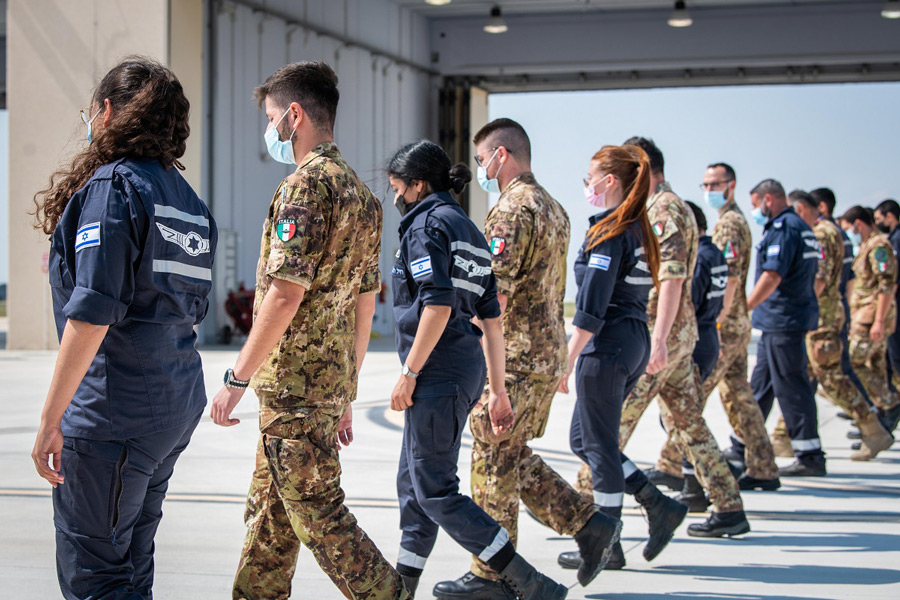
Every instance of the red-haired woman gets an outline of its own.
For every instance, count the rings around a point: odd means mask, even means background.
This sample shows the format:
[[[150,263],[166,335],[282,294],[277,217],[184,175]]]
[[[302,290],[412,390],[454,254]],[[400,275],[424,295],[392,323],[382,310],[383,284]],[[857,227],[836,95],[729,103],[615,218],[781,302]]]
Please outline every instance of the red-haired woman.
[[[574,267],[578,287],[574,320],[575,332],[569,341],[569,366],[575,365],[577,398],[570,431],[570,444],[573,452],[591,466],[594,500],[604,514],[620,519],[627,475],[627,492],[650,497],[652,502],[665,502],[665,498],[619,450],[619,428],[623,402],[647,367],[650,351],[647,306],[650,289],[655,285],[660,259],[659,246],[648,219],[646,205],[649,192],[650,165],[646,153],[636,146],[605,146],[592,157],[585,185],[585,195],[588,203],[603,211],[590,218],[590,227]],[[653,558],[671,538],[670,532],[664,539],[652,535],[647,549]],[[608,568],[621,568],[625,562],[620,543],[615,543]],[[577,566],[578,553],[563,553],[559,559],[563,566]],[[568,376],[560,385],[560,392],[568,393]]]

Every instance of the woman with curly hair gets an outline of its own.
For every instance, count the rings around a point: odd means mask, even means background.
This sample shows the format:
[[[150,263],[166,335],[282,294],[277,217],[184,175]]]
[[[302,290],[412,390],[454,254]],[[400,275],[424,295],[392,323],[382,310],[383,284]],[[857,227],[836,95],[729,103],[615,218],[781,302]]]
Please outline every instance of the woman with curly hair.
[[[51,175],[49,188],[35,195],[37,226],[51,236],[50,281],[60,349],[32,455],[37,472],[52,485],[59,583],[65,598],[152,598],[154,537],[161,517],[161,507],[176,460],[187,444],[207,402],[194,328],[206,315],[217,229],[208,209],[179,173],[188,133],[189,104],[175,75],[160,64],[142,57],[129,57],[108,72],[97,87],[88,111],[82,111],[89,145],[76,155],[69,166]]]

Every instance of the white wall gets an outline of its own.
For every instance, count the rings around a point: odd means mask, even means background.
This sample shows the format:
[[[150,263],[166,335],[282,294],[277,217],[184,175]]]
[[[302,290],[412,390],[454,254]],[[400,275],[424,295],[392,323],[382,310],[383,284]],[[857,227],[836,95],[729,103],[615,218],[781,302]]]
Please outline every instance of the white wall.
[[[9,145],[8,110],[0,110],[0,232],[8,232],[9,216],[8,194],[9,190],[9,155],[8,151]],[[10,251],[8,235],[0,245],[0,283],[8,283],[9,269],[9,255]]]
[[[383,199],[388,179],[383,171],[389,157],[401,144],[425,137],[436,138],[436,82],[424,72],[374,55],[356,46],[345,46],[329,36],[319,35],[267,13],[237,3],[225,5],[214,14],[212,126],[212,182],[207,197],[220,230],[220,248],[217,260],[215,318],[219,327],[229,322],[222,307],[227,291],[242,282],[249,288],[253,288],[262,226],[269,203],[278,184],[292,169],[268,158],[263,140],[266,118],[251,99],[252,89],[283,65],[300,60],[321,60],[330,64],[338,74],[341,97],[336,124],[336,142],[345,158],[378,197]],[[423,19],[385,0],[351,0],[327,2],[296,2],[276,0],[265,3],[273,12],[286,14],[349,38],[422,64],[428,61],[427,27]],[[392,194],[384,205],[385,224],[382,264],[383,281],[389,284],[389,274],[397,243],[399,216],[391,204]],[[391,332],[390,294],[377,314],[375,328],[383,334]]]

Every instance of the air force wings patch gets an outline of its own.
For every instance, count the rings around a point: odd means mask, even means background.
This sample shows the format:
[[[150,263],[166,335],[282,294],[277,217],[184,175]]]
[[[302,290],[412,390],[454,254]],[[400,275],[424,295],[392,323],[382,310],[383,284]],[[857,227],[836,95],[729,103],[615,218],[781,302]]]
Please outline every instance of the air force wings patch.
[[[174,244],[180,247],[190,256],[196,256],[203,253],[208,253],[210,250],[209,240],[203,238],[197,233],[192,231],[186,234],[176,231],[157,222],[156,224],[161,234],[165,240]]]

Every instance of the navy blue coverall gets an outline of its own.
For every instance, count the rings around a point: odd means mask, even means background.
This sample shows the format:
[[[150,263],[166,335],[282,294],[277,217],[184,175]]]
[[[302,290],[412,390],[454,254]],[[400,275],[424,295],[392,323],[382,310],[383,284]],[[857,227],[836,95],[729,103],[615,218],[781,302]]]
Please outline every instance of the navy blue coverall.
[[[788,207],[766,223],[762,240],[757,246],[756,281],[767,271],[777,272],[783,280],[772,294],[752,311],[752,325],[763,332],[757,347],[757,361],[751,377],[751,386],[764,416],[767,417],[777,396],[795,454],[802,463],[824,462],[817,425],[817,409],[812,385],[808,373],[808,361],[805,346],[806,332],[816,329],[818,322],[818,303],[814,293],[814,283],[819,255],[819,247],[812,230],[795,212],[792,207]]]
[[[894,333],[888,337],[887,343],[888,349],[888,382],[893,392],[896,391],[893,382],[893,374],[900,374],[900,311],[899,309]],[[889,234],[889,240],[896,255],[900,258],[900,225]],[[895,297],[898,306],[900,306],[900,286],[898,286]]]
[[[64,597],[71,599],[148,599],[152,597],[154,537],[162,514],[161,507],[176,460],[188,443],[207,401],[194,328],[206,316],[217,233],[211,213],[175,168],[165,169],[159,162],[124,159],[100,167],[69,202],[51,238],[50,279],[56,325],[60,339],[68,319],[110,327],[63,418],[62,472],[66,482],[53,490],[58,576]]]
[[[705,380],[716,366],[719,353],[719,341],[716,321],[724,305],[724,299],[728,276],[728,265],[721,250],[713,243],[710,236],[704,236],[699,239],[698,248],[698,257],[692,282],[692,299],[697,320],[699,337],[692,357],[699,368],[701,381]]]
[[[575,326],[594,334],[581,353],[576,366],[576,401],[570,431],[570,446],[573,452],[591,468],[595,503],[601,511],[615,518],[620,518],[626,484],[625,477],[632,476],[628,482],[627,491],[634,494],[647,480],[619,450],[619,428],[623,403],[645,370],[650,355],[650,337],[648,329],[647,303],[653,279],[647,264],[639,225],[633,224],[622,234],[607,240],[588,250],[586,240],[576,260],[574,267],[577,286]],[[590,218],[592,226],[607,215],[608,211]]]
[[[419,576],[433,548],[440,526],[468,551],[501,572],[516,553],[507,532],[469,497],[460,493],[457,467],[462,435],[469,413],[483,394],[486,376],[485,357],[480,343],[481,331],[471,322],[472,318],[489,319],[501,316],[495,281],[491,268],[491,256],[485,238],[448,192],[434,193],[415,205],[400,221],[400,246],[392,272],[396,341],[401,364],[406,364],[425,305],[450,306],[452,310],[447,326],[417,378],[412,406],[405,411],[404,431],[397,480],[402,535],[397,570],[407,576]]]

